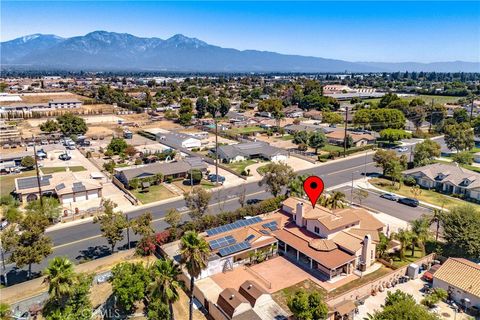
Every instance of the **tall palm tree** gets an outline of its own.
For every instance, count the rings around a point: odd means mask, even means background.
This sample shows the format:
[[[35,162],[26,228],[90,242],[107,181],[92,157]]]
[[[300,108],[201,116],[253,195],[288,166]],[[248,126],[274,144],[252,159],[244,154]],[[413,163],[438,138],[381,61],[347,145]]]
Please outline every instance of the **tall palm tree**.
[[[411,243],[412,235],[412,233],[408,230],[403,229],[399,229],[397,233],[395,235],[395,239],[396,239],[401,242],[400,243],[401,247],[400,248],[400,259],[403,260],[404,260],[405,256],[405,249],[408,244]]]
[[[424,257],[425,253],[425,244],[431,236],[430,227],[430,220],[427,216],[423,216],[419,218],[410,222],[413,236],[414,234],[414,239],[416,243],[420,248]],[[412,255],[413,257],[414,250],[413,248],[412,251]],[[414,247],[414,244],[411,245]]]
[[[343,202],[345,201],[345,197],[346,197],[344,193],[339,191],[333,191],[328,199],[328,203],[330,208],[332,209],[343,208]]]
[[[194,231],[187,231],[181,239],[180,247],[180,251],[182,264],[184,264],[190,276],[190,291],[189,314],[189,319],[192,320],[193,312],[193,300],[194,282],[195,278],[199,276],[202,270],[206,268],[210,253],[210,249],[208,243]]]
[[[152,283],[150,283],[149,288],[150,297],[155,298],[159,298],[163,303],[168,304],[173,317],[172,308],[172,304],[179,299],[179,291],[181,287],[181,283],[178,279],[181,273],[180,267],[174,264],[173,260],[165,259],[167,260],[159,260],[152,266],[151,271],[152,279],[154,279]]]
[[[292,179],[289,184],[287,190],[287,191],[291,197],[292,196],[303,197],[305,194],[303,186],[304,182],[308,176],[306,175],[300,175],[295,177],[295,179]]]
[[[434,209],[430,220],[430,224],[436,223],[435,240],[437,242],[438,242],[438,238],[440,225],[441,217],[443,213],[443,207],[442,205],[442,210],[438,209]]]
[[[46,278],[43,280],[49,284],[49,290],[50,298],[58,301],[59,302],[63,301],[71,292],[76,279],[74,271],[72,262],[68,258],[64,257],[56,257],[49,261],[49,265],[45,271]]]

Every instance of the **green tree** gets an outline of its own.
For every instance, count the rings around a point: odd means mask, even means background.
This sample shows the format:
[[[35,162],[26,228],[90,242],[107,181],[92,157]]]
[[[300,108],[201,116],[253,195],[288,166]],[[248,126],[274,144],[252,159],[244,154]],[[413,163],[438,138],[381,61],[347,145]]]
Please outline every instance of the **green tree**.
[[[328,208],[332,209],[343,208],[346,196],[343,192],[339,191],[332,191],[328,197],[324,197],[320,199],[320,204],[325,207]]]
[[[179,120],[180,124],[185,125],[190,125],[192,117],[193,117],[193,110],[192,101],[189,99],[183,99],[180,103],[179,116]]]
[[[171,313],[172,311],[172,304],[179,299],[179,291],[181,290],[182,282],[178,279],[181,274],[180,268],[171,260],[166,259],[156,260],[156,263],[150,268],[152,282],[149,285],[149,294],[151,299],[160,299],[161,302],[167,304],[170,308]]]
[[[413,162],[415,167],[424,166],[430,164],[434,161],[434,158],[439,157],[441,153],[441,148],[439,144],[429,139],[427,139],[422,142],[415,145],[414,152],[414,158]]]
[[[374,154],[373,159],[374,163],[375,162],[377,167],[381,167],[383,171],[382,173],[385,177],[391,169],[395,166],[395,164],[399,162],[399,160],[394,150],[386,150],[380,149]]]
[[[192,320],[193,314],[194,280],[200,275],[202,270],[206,268],[208,263],[208,259],[210,255],[210,249],[208,243],[194,231],[187,231],[180,240],[180,252],[182,264],[184,265],[190,277],[190,288],[189,315],[189,319]]]
[[[305,194],[303,186],[304,182],[308,177],[308,175],[298,175],[288,183],[288,191],[290,196],[299,197],[303,197]]]
[[[466,165],[471,165],[474,159],[474,158],[471,152],[467,151],[462,151],[457,153],[452,156],[452,160],[459,164]]]
[[[35,166],[35,161],[33,157],[31,156],[24,156],[21,161],[21,165],[26,168],[33,168],[34,164]]]
[[[474,145],[474,133],[469,124],[467,123],[463,123],[459,124],[446,125],[444,128],[444,136],[445,142],[448,148],[453,149],[457,151],[461,151],[471,149]]]
[[[199,119],[204,117],[205,115],[206,114],[208,101],[203,97],[199,97],[196,102],[196,117],[199,118]]]
[[[8,84],[4,82],[0,82],[0,92],[5,92],[5,89],[9,87],[9,86]]]
[[[362,204],[363,201],[368,198],[369,194],[367,190],[356,188],[353,192],[353,199],[358,201],[358,203]]]
[[[50,298],[58,300],[62,304],[66,303],[63,300],[71,295],[73,287],[75,281],[73,265],[69,259],[65,257],[55,257],[49,261],[49,265],[44,273],[46,277],[44,281],[49,284],[49,292]]]
[[[281,163],[270,163],[265,166],[265,173],[263,176],[262,180],[259,181],[259,186],[266,185],[266,190],[272,193],[275,197],[279,195],[283,187],[287,185],[291,180],[295,178],[295,174],[290,166],[284,163],[280,162]]]
[[[323,123],[334,124],[338,124],[343,122],[344,120],[342,116],[340,114],[333,112],[326,111],[322,113],[322,121]]]
[[[382,140],[384,140],[388,141],[392,143],[398,141],[402,139],[410,138],[411,134],[401,129],[385,129],[381,131],[380,132],[380,136]]]
[[[430,220],[427,216],[423,216],[410,222],[411,230],[415,242],[412,246],[414,247],[415,244],[420,248],[423,256],[426,254],[425,245],[427,241],[431,238],[430,224]],[[412,256],[414,256],[414,249],[412,249]]]
[[[41,131],[49,133],[56,132],[60,130],[60,128],[59,124],[54,120],[50,119],[43,123],[39,126]]]
[[[172,228],[176,229],[178,226],[181,220],[181,215],[179,211],[177,209],[173,208],[167,211],[165,218],[165,222],[167,222]]]
[[[118,303],[121,307],[124,310],[129,314],[133,312],[135,307],[135,303],[144,299],[146,291],[146,288],[150,280],[148,273],[142,263],[135,263],[123,262],[113,267],[112,272],[112,276],[109,281],[111,282],[113,294],[116,298]]]
[[[396,129],[403,129],[406,120],[404,114],[400,110],[394,109],[359,109],[354,115],[353,121],[355,125],[369,127],[373,130],[379,131],[385,129],[389,128]]]
[[[203,177],[203,174],[201,170],[197,169],[192,169],[188,174],[187,179],[190,185],[190,181],[194,182],[192,183],[195,184],[199,184],[201,181]]]
[[[302,290],[301,291],[297,291],[294,295],[290,297],[287,303],[288,307],[295,317],[296,319],[303,320],[318,320],[327,319],[328,309],[319,292],[315,291],[311,293],[307,293]]]
[[[148,305],[147,314],[147,319],[150,320],[169,320],[171,319],[171,315],[169,307],[158,299],[155,300],[151,301],[150,301]]]
[[[142,237],[146,237],[151,236],[155,232],[151,225],[151,223],[153,219],[152,213],[150,212],[145,212],[145,213],[139,216],[133,220],[131,221],[131,225],[133,232],[137,235],[141,235]]]
[[[456,109],[455,108],[453,115],[453,119],[458,123],[462,123],[467,122],[471,119],[470,118],[466,109],[460,108]]]
[[[45,236],[45,230],[49,223],[48,219],[40,212],[32,212],[24,217],[18,224],[18,232],[15,232],[17,226],[12,224],[2,235],[2,244],[5,250],[11,252],[9,260],[10,262],[15,263],[18,268],[28,265],[28,278],[31,278],[32,273],[31,270],[32,264],[39,263],[52,252],[52,244],[51,239]]]
[[[107,150],[111,152],[112,154],[116,155],[123,154],[128,146],[126,141],[122,138],[112,138],[112,139],[108,146],[107,145]]]
[[[441,320],[436,314],[430,312],[424,307],[416,302],[411,295],[403,293],[399,289],[393,294],[395,297],[389,292],[387,298],[383,310],[376,311],[372,314],[368,314],[367,320],[409,320],[413,319],[418,320]],[[391,302],[387,302],[388,299]]]
[[[318,149],[319,149],[325,146],[327,142],[327,139],[324,133],[320,131],[316,131],[311,134],[308,140],[308,145],[313,148],[315,149],[315,153],[318,154]]]
[[[197,221],[207,212],[209,203],[211,198],[211,193],[207,191],[201,186],[197,186],[192,189],[192,191],[184,194],[184,198],[187,206],[190,210],[189,214],[193,221]]]
[[[400,242],[400,246],[399,255],[400,258],[403,262],[405,259],[405,252],[406,248],[412,241],[412,237],[413,237],[412,233],[408,230],[403,229],[399,229],[397,233],[393,237]]]
[[[261,111],[270,112],[275,120],[277,121],[277,127],[280,127],[280,122],[285,116],[284,112],[283,111],[283,104],[281,100],[276,98],[272,99],[266,99],[259,102],[258,107],[258,111]]]
[[[446,242],[445,254],[474,259],[478,258],[480,255],[480,211],[476,209],[473,205],[468,204],[466,205],[458,206],[453,208],[449,211],[444,212],[440,214],[440,219],[443,230],[442,235]]]
[[[441,288],[434,288],[431,292],[426,295],[424,299],[421,300],[421,304],[427,306],[428,308],[432,308],[436,306],[436,304],[442,300],[443,300],[447,299],[448,295],[447,291]]]
[[[140,179],[138,178],[134,178],[132,179],[128,182],[128,184],[129,188],[135,190],[139,188],[140,186]]]
[[[42,199],[43,207],[39,199],[28,203],[25,209],[27,214],[30,214],[35,212],[39,212],[43,214],[50,222],[52,222],[59,218],[62,212],[62,208],[58,199],[50,197],[43,196]]]
[[[88,129],[87,125],[84,119],[71,113],[67,113],[56,118],[58,123],[63,134],[67,136],[76,135],[82,135],[86,133]]]
[[[103,235],[111,246],[111,251],[113,254],[117,242],[122,241],[124,237],[123,230],[128,226],[128,222],[122,212],[114,212],[114,209],[117,205],[110,200],[108,199],[103,202],[104,212],[103,214],[94,218],[93,223],[100,223],[100,229]]]
[[[292,142],[295,144],[299,145],[302,144],[307,144],[309,139],[309,134],[305,131],[299,131],[294,133]]]
[[[387,93],[381,98],[379,103],[378,106],[380,108],[384,108],[394,101],[399,100],[401,99],[395,94],[389,93]]]
[[[218,102],[219,104],[219,108],[218,110],[221,116],[221,117],[225,117],[229,111],[231,107],[230,101],[227,98],[221,97]]]

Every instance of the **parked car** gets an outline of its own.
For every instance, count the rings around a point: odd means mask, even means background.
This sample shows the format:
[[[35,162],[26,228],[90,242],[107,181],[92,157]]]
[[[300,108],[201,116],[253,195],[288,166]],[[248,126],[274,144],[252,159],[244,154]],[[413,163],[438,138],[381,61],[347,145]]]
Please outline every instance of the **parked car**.
[[[407,152],[409,150],[408,147],[399,147],[395,148],[398,152]]]
[[[429,270],[425,272],[422,278],[423,279],[428,282],[432,282],[433,280],[433,276],[435,272],[439,269],[441,265],[439,264],[434,264]]]
[[[48,145],[48,143],[49,145],[48,140],[42,140],[41,143],[41,145]]]
[[[215,174],[211,174],[208,176],[208,180],[212,182],[216,182],[217,180],[217,175]],[[218,182],[219,182],[223,184],[225,181],[226,180],[225,177],[218,175]]]
[[[398,201],[399,203],[407,205],[413,207],[417,207],[419,205],[419,201],[415,199],[411,198],[400,198]]]
[[[258,199],[254,198],[256,199],[248,199],[246,202],[247,205],[253,205],[258,203],[262,200]]]
[[[71,156],[65,153],[64,153],[60,155],[59,158],[61,160],[66,161],[71,159]]]
[[[389,193],[385,193],[380,196],[380,197],[385,199],[393,201],[397,201],[398,199],[399,198],[395,195]]]

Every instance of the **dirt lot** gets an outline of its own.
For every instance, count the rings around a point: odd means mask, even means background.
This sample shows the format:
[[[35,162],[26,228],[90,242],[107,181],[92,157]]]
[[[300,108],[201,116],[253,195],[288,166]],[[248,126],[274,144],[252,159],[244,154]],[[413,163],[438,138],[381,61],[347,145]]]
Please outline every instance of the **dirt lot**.
[[[53,99],[77,99],[83,101],[87,100],[88,98],[75,94],[68,92],[60,92],[58,93],[33,93],[19,94],[22,100],[21,104],[22,103],[46,103]],[[4,101],[0,103],[0,105],[8,105],[12,102]]]

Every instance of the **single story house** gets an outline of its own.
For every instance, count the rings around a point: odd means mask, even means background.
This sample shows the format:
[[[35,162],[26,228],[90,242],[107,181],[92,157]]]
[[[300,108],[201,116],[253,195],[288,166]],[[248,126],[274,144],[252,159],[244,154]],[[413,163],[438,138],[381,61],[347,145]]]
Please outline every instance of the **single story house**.
[[[42,195],[56,195],[58,198],[61,204],[65,204],[100,198],[102,197],[102,185],[93,179],[80,180],[71,172],[62,172],[49,175],[44,175],[40,177],[40,187]],[[21,178],[15,179],[15,192],[19,197],[20,200],[24,203],[39,199],[39,190],[37,176]]]
[[[347,135],[351,136],[355,147],[359,147],[375,143],[376,139],[373,135],[365,133],[361,133],[349,131],[347,131]],[[336,130],[326,134],[327,139],[330,144],[343,145],[345,137],[345,130]]]
[[[218,147],[218,155],[221,160],[225,162],[234,162],[241,161],[249,159],[259,158],[277,162],[280,161],[285,161],[288,157],[288,152],[280,148],[274,147],[269,144],[265,142],[259,141],[254,142],[250,142],[242,143],[231,145],[224,145]]]
[[[174,179],[181,179],[187,177],[188,172],[197,169],[205,172],[207,168],[207,164],[198,157],[194,157],[172,162],[166,162],[160,163],[158,162],[149,164],[120,168],[116,168],[116,173],[115,175],[127,188],[130,181],[135,178],[140,179],[151,178],[158,174],[162,174],[164,180],[169,178]]]
[[[292,106],[288,107],[283,110],[286,117],[291,118],[298,118],[303,117],[304,113],[304,111],[297,106]]]
[[[450,164],[437,163],[404,171],[403,170],[404,177],[413,177],[419,186],[429,189],[435,189],[436,191],[448,194],[461,194],[468,198],[480,200],[480,174],[478,173],[461,167],[456,164]]]
[[[433,275],[433,288],[441,288],[447,291],[450,299],[454,300],[461,305],[467,308],[475,307],[480,309],[480,265],[463,258],[449,258]]]
[[[289,124],[291,125],[286,125],[284,128],[285,132],[289,134],[294,134],[298,132],[304,131],[308,132],[312,132],[323,131],[324,128],[320,126],[316,125],[304,124]]]

